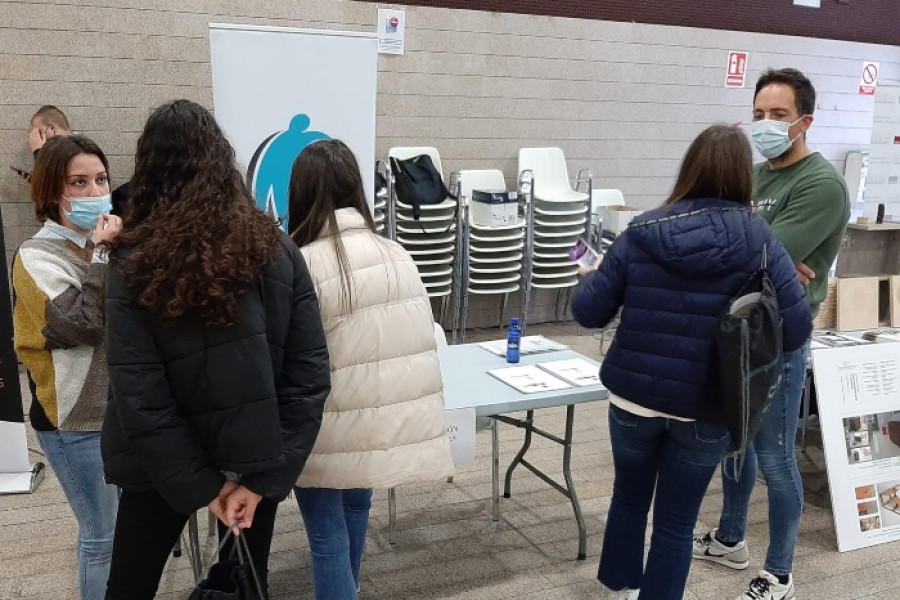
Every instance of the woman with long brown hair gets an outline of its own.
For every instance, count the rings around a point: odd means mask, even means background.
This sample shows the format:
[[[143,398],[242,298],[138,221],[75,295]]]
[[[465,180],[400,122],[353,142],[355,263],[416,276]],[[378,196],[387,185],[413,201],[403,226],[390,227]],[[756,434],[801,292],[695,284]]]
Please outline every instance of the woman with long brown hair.
[[[587,275],[572,302],[572,312],[577,322],[586,327],[604,327],[622,307],[620,326],[601,368],[601,379],[610,392],[609,425],[615,471],[614,489],[606,524],[598,578],[611,599],[675,600],[682,597],[692,555],[692,535],[701,501],[728,443],[728,432],[721,422],[711,366],[713,333],[720,313],[762,263],[764,253],[777,294],[783,323],[784,352],[800,348],[811,330],[809,307],[790,258],[762,218],[751,213],[751,149],[745,135],[735,127],[715,124],[702,132],[688,148],[672,193],[661,207],[641,215],[616,239],[597,271]],[[651,501],[654,507],[653,532],[645,567],[644,540]]]
[[[103,428],[102,450],[107,478],[122,489],[106,598],[137,600],[153,598],[168,555],[191,513],[206,506],[227,525],[239,521],[265,588],[267,564],[277,503],[286,497],[305,463],[318,433],[324,402],[330,388],[327,351],[315,293],[306,265],[295,245],[269,217],[258,211],[235,165],[234,151],[209,112],[193,102],[180,100],[161,106],[150,116],[138,142],[123,234],[115,242],[106,298],[110,378],[114,392]]]
[[[312,558],[315,599],[320,600],[356,600],[359,586],[360,563],[365,540],[372,488],[386,489],[405,483],[446,478],[454,470],[446,434],[442,380],[437,356],[432,312],[427,294],[412,258],[401,246],[378,235],[367,203],[357,161],[351,150],[341,140],[314,141],[295,159],[289,189],[289,231],[306,259],[315,285],[325,326],[333,388],[327,399],[319,437],[294,490],[306,528]]]
[[[121,231],[121,219],[110,215],[109,166],[106,156],[94,142],[82,136],[57,136],[47,140],[36,160],[31,189],[36,218],[43,225],[36,235],[21,244],[13,261],[12,280],[16,299],[13,320],[16,353],[27,368],[33,399],[29,417],[38,440],[78,522],[78,579],[81,600],[95,600],[102,597],[109,569],[117,499],[115,487],[104,483],[100,450],[100,430],[107,401],[106,349],[104,343],[104,320],[101,299],[108,268],[103,247]]]

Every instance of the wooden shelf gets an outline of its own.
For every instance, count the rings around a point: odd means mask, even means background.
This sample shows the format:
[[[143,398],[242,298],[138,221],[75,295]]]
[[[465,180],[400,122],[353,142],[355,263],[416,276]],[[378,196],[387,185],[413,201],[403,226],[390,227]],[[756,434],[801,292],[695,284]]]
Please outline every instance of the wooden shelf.
[[[847,228],[850,229],[854,229],[866,231],[883,231],[900,230],[900,223],[890,222],[881,224],[869,223],[864,224],[854,223],[848,223]]]
[[[838,278],[856,278],[867,277],[876,278],[880,281],[889,281],[891,277],[895,276],[900,275],[900,273],[876,273],[872,274],[868,273],[845,273]]]

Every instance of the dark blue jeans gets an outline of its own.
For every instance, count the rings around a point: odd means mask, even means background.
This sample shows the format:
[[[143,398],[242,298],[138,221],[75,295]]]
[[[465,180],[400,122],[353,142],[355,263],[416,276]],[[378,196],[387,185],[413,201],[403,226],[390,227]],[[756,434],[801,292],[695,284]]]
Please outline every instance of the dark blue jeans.
[[[607,520],[598,574],[600,583],[612,590],[641,589],[640,598],[655,600],[681,600],[691,562],[693,533],[702,499],[730,439],[724,426],[703,421],[685,422],[658,417],[641,417],[610,404],[609,409],[609,426],[615,470],[614,490]],[[648,557],[644,568],[644,544],[649,509],[655,492],[653,530]]]
[[[769,517],[769,543],[764,569],[773,574],[784,575],[792,573],[792,564],[803,506],[804,492],[796,460],[795,441],[799,412],[803,391],[809,347],[808,341],[803,347],[785,355],[782,381],[764,417],[759,431],[747,450],[739,481],[733,477],[734,465],[730,459],[723,462],[723,480],[724,506],[716,536],[727,542],[737,542],[745,539],[749,503],[758,471],[762,472],[767,485]]]

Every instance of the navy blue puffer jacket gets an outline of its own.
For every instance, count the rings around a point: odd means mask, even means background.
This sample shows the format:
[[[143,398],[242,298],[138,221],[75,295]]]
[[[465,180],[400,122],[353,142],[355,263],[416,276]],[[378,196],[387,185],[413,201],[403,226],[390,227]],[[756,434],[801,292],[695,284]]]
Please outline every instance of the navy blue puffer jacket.
[[[729,302],[761,264],[763,244],[767,244],[767,268],[777,291],[783,325],[785,353],[800,348],[811,332],[811,312],[790,257],[762,219],[736,203],[714,199],[692,199],[659,208],[638,217],[614,243],[597,272],[586,275],[572,301],[572,312],[577,322],[586,327],[604,327],[622,307],[621,323],[601,368],[601,380],[612,393],[647,408],[682,417],[711,421],[719,420],[714,381],[711,377],[712,339],[717,320]]]

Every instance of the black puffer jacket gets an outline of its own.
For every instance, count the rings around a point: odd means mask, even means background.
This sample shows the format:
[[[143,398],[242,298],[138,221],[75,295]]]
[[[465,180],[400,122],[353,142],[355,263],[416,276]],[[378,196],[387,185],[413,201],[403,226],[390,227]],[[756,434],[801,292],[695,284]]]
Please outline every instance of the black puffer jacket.
[[[137,306],[135,294],[126,288],[114,265],[109,270],[106,308],[109,373],[113,393],[103,426],[101,447],[107,481],[129,490],[157,490],[175,510],[186,514],[206,505],[216,497],[225,480],[224,471],[240,473],[242,484],[258,494],[279,500],[285,497],[299,476],[319,432],[324,403],[330,389],[329,359],[316,295],[304,260],[292,241],[285,234],[273,262],[239,300],[239,319],[235,326],[216,328],[166,322]]]

